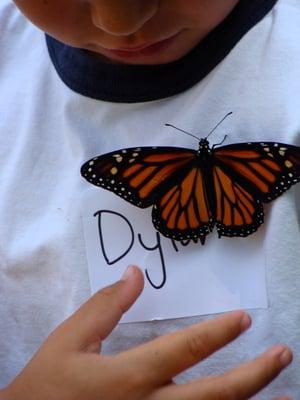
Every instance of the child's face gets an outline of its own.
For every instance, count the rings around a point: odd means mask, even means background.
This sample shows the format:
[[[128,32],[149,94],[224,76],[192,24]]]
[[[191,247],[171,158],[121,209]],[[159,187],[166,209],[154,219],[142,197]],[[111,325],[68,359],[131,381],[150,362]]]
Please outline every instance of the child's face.
[[[43,30],[64,43],[91,51],[114,62],[133,64],[159,64],[173,61],[183,56],[199,43],[201,39],[227,16],[239,0],[14,0],[27,17]]]

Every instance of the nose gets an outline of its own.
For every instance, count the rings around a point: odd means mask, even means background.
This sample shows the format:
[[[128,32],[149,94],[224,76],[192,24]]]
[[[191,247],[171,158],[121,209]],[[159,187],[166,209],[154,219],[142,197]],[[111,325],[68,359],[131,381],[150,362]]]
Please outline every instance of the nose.
[[[92,3],[92,20],[95,25],[107,33],[118,36],[127,36],[136,32],[149,20],[156,14],[159,6],[159,0],[94,0]]]

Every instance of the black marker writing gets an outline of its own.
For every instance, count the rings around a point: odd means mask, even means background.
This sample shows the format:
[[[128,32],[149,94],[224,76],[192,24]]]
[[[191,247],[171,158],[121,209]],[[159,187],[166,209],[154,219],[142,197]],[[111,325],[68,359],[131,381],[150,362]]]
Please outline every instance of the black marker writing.
[[[105,260],[108,265],[112,265],[116,263],[126,256],[131,250],[134,244],[135,240],[135,233],[132,225],[130,221],[123,215],[117,212],[110,210],[98,210],[94,215],[94,217],[98,217],[98,225],[99,239],[102,252],[103,256]],[[103,222],[103,215],[118,217],[122,221],[126,223],[129,238],[128,242],[129,244],[127,248],[119,254],[109,257],[108,254],[110,254],[109,242],[104,240],[106,235],[105,230],[105,225]],[[162,278],[161,283],[155,284],[151,278],[147,269],[145,269],[145,274],[148,281],[152,287],[156,289],[160,289],[166,284],[167,276],[167,270],[161,238],[159,232],[156,232],[156,244],[151,247],[145,244],[142,238],[141,233],[137,233],[138,242],[144,249],[151,252],[158,250],[162,271]],[[176,252],[179,252],[179,244],[184,247],[188,245],[192,240],[189,240],[178,242],[171,240],[171,244]],[[121,238],[126,240],[127,235]],[[114,227],[117,226],[114,219]]]
[[[134,233],[133,228],[130,222],[126,217],[119,213],[109,210],[102,210],[95,213],[94,217],[98,216],[98,227],[100,243],[102,252],[105,259],[108,265],[112,265],[116,263],[124,257],[129,253],[134,243]],[[104,243],[104,234],[102,222],[102,217],[104,213],[117,216],[124,220],[127,223],[131,237],[131,242],[128,248],[119,256],[112,260],[108,258],[106,249]]]
[[[160,235],[157,231],[156,233],[157,243],[154,247],[150,247],[146,246],[142,240],[142,236],[139,232],[138,237],[140,243],[144,249],[150,251],[159,250],[159,252],[161,263],[163,276],[162,281],[159,285],[155,285],[150,278],[147,268],[145,271],[146,277],[149,282],[153,288],[154,287],[156,289],[160,289],[165,285],[167,276],[166,273],[166,268],[165,263],[162,246],[161,245],[161,240]]]

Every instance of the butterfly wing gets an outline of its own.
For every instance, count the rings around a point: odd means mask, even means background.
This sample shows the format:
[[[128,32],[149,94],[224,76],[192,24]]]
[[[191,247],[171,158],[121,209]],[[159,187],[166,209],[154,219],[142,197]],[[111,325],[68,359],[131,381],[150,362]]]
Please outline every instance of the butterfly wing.
[[[200,239],[201,243],[204,244],[206,235],[212,230],[214,224],[212,211],[209,205],[208,193],[206,189],[204,173],[198,165],[195,165],[187,171],[180,181],[178,181],[168,188],[159,199],[155,202],[152,213],[152,217],[155,228],[165,236],[179,241],[186,240],[191,240],[196,241]]]
[[[117,195],[139,207],[144,208],[152,205],[160,193],[167,191],[170,186],[178,181],[186,169],[190,168],[194,161],[196,152],[190,149],[171,147],[143,147],[141,148],[130,148],[121,150],[96,157],[86,162],[81,169],[81,174],[86,180],[92,184],[114,192]]]
[[[221,147],[213,152],[214,159],[213,176],[215,195],[215,212],[216,224],[219,236],[247,236],[255,231],[262,224],[264,219],[262,202],[269,202],[278,197],[293,185],[300,181],[300,148],[290,145],[268,142],[270,143],[242,143]]]
[[[215,212],[216,226],[219,236],[227,236],[232,237],[237,236],[244,237],[249,235],[257,230],[264,220],[264,216],[262,203],[254,197],[254,195],[234,180],[232,176],[225,171],[219,166],[213,166],[213,177],[215,197]]]
[[[209,177],[197,160],[197,152],[185,148],[163,147],[156,148],[150,147],[125,149],[94,158],[82,165],[81,174],[91,183],[109,190],[138,207],[144,208],[154,204],[152,215],[154,225],[163,235],[176,240],[195,240],[199,238],[203,244],[207,235],[216,223],[219,236],[247,236],[256,230],[263,222],[263,209],[262,202],[270,202],[300,180],[300,149],[295,146],[271,142],[267,143],[241,143],[220,147],[213,152],[209,168]]]
[[[300,147],[279,143],[266,142],[268,143],[242,143],[221,147],[213,151],[215,163],[221,165],[223,169],[227,170],[233,178],[237,180],[242,186],[250,192],[255,194],[255,198],[263,202],[268,202],[273,200],[279,196],[293,185],[300,181]]]

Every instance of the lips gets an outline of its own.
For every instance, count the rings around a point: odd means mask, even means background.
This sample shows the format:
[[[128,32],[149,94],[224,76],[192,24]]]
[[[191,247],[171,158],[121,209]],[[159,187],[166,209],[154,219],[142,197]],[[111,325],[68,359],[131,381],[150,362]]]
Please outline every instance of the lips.
[[[176,34],[166,39],[150,44],[144,44],[140,46],[136,47],[125,48],[111,49],[105,49],[105,51],[113,55],[123,57],[128,57],[152,55],[159,52],[164,50],[166,47],[170,45],[179,34],[179,33]]]
[[[150,44],[145,44],[140,46],[127,48],[124,47],[115,49],[109,49],[112,51],[118,51],[131,52],[135,52],[140,51],[148,47],[150,47],[157,44],[161,42],[161,41]]]

